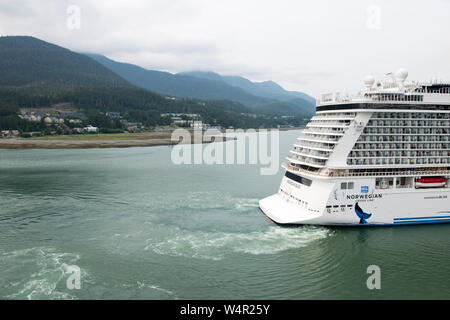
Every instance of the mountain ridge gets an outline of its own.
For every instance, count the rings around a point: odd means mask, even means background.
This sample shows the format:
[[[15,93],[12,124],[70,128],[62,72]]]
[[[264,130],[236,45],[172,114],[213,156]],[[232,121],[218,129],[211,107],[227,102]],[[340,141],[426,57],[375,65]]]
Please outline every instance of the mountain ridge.
[[[94,85],[97,86],[129,86],[129,83],[102,65],[85,56],[71,51],[67,49],[33,37],[27,36],[7,36],[5,37],[0,37],[0,72],[3,76],[0,79],[0,86],[41,86],[64,87],[73,87]]]
[[[230,87],[219,86],[220,82],[215,83],[194,77],[182,75],[178,76],[172,73],[154,70],[149,70],[133,64],[115,61],[102,55],[94,54],[85,54],[89,57],[100,63],[133,84],[137,86],[151,91],[183,98],[192,98],[212,100],[226,100],[227,97],[233,94],[239,96],[238,102],[255,103],[261,103],[265,100],[258,97],[253,97],[242,90],[236,91]],[[187,82],[193,83],[193,87],[186,91],[182,91]],[[207,92],[216,90],[220,91],[215,95],[208,95]]]
[[[228,100],[238,102],[252,108],[255,113],[277,113],[285,115],[298,115],[311,116],[315,111],[315,100],[304,93],[298,92],[291,94],[273,81],[267,81],[260,83],[255,83],[245,78],[237,76],[222,76],[213,72],[190,72],[173,74],[168,72],[150,70],[128,63],[118,62],[99,54],[85,54],[87,55],[136,86],[160,93],[180,97],[211,100]],[[269,86],[273,92],[266,92]]]
[[[271,80],[259,82],[255,82],[241,76],[232,75],[230,76],[223,76],[211,71],[192,71],[180,73],[178,74],[192,75],[201,78],[208,78],[218,80],[233,86],[241,88],[252,94],[269,98],[284,100],[289,100],[295,98],[301,98],[311,103],[315,103],[315,99],[312,97],[302,92],[285,90],[281,85]]]

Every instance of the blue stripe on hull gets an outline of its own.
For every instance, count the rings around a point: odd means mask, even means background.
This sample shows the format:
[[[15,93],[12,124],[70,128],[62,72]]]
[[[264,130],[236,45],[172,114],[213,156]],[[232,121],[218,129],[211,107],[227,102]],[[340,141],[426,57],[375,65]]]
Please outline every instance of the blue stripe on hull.
[[[399,225],[418,224],[422,224],[443,223],[449,223],[450,221],[450,216],[430,216],[426,217],[422,217],[400,218],[394,218],[394,225]],[[438,213],[450,213],[450,212],[446,211],[442,211]]]
[[[450,216],[438,216],[440,217],[414,218],[395,218],[393,224],[387,223],[375,223],[359,224],[355,223],[349,224],[341,224],[337,223],[333,224],[329,224],[329,226],[343,226],[351,227],[349,226],[358,227],[356,226],[363,227],[389,226],[413,225],[424,224],[437,224],[450,223]],[[397,221],[402,220],[404,221]]]
[[[430,220],[419,220],[401,221],[394,221],[394,224],[398,225],[415,224],[422,224],[441,223],[450,223],[450,219],[432,219]]]
[[[409,221],[411,220],[428,219],[435,219],[450,218],[450,216],[430,216],[428,217],[421,217],[405,218],[394,218],[394,221],[398,221],[405,220]]]

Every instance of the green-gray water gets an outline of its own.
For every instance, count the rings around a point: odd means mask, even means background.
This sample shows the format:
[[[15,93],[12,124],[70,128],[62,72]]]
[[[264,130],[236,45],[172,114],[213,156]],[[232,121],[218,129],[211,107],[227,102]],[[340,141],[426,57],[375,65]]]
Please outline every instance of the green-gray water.
[[[376,228],[279,227],[266,218],[258,210],[258,200],[277,191],[283,171],[274,176],[260,176],[258,165],[173,165],[170,158],[171,147],[73,150],[0,150],[0,298],[7,299],[303,299],[319,299],[450,298],[450,225],[409,226]],[[366,285],[368,265],[378,265],[381,269],[381,290],[369,290]],[[68,290],[66,284],[70,264],[81,267],[81,289]],[[280,156],[285,157],[299,131],[280,132],[281,143]]]

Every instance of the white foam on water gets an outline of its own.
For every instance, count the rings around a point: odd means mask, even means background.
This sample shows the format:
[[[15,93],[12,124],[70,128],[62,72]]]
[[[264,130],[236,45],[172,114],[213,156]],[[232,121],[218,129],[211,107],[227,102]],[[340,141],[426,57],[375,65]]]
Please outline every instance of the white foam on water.
[[[259,199],[253,198],[241,198],[215,191],[198,191],[194,192],[190,192],[185,194],[171,194],[169,200],[168,195],[152,198],[152,205],[158,208],[163,207],[169,211],[173,211],[189,209],[197,211],[201,211],[213,209],[221,209],[243,211],[253,210],[258,207]],[[212,201],[208,201],[208,199],[215,199]],[[220,202],[216,200],[220,198]]]
[[[235,248],[235,251],[258,255],[259,254],[272,254],[291,249],[304,247],[314,241],[326,238],[332,235],[332,233],[329,229],[317,227],[284,228],[282,227],[270,227],[269,231],[263,233],[247,234],[242,234],[240,237],[240,246]]]
[[[242,212],[243,211],[254,210],[255,208],[259,208],[259,199],[253,198],[255,199],[249,198],[239,198],[234,200],[234,208],[237,210]]]
[[[179,299],[178,298],[175,293],[171,291],[160,287],[156,285],[151,284],[147,284],[143,282],[139,282],[138,280],[137,284],[139,289],[148,288],[158,291],[160,291],[174,297],[175,299]]]
[[[244,233],[204,232],[200,231],[180,230],[175,234],[163,241],[155,242],[148,238],[145,250],[150,250],[158,254],[214,260],[222,260],[227,254],[238,253],[242,253],[255,255],[266,254],[275,254],[285,250],[304,247],[314,241],[326,238],[333,234],[329,229],[317,227],[307,226],[296,228],[287,228],[272,226],[264,231],[260,231]]]
[[[15,292],[6,296],[7,299],[76,299],[75,295],[69,294],[70,290],[66,288],[66,279],[70,276],[69,269],[70,264],[75,266],[80,257],[78,254],[58,252],[54,248],[40,247],[31,248],[4,253],[0,255],[0,263],[13,267],[7,271],[19,275],[23,275],[23,279],[9,283],[3,288]],[[88,275],[84,269],[81,269],[81,280],[86,279]],[[62,288],[66,289],[67,291],[60,290]]]
[[[173,292],[167,289],[165,289],[157,285],[151,284],[144,281],[136,281],[136,284],[132,283],[132,284],[128,283],[122,284],[121,287],[127,289],[123,291],[125,292],[136,291],[136,290],[140,292],[147,289],[151,289],[152,291],[156,291],[164,294],[164,297],[169,296],[176,300],[177,299],[178,299],[177,295]],[[134,295],[131,296],[135,297]]]

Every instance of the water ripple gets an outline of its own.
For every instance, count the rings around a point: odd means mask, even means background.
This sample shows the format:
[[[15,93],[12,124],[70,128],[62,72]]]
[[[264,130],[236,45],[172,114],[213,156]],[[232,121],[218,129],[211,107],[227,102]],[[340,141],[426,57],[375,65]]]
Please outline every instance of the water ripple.
[[[180,256],[204,259],[217,260],[223,259],[227,254],[234,253],[242,253],[255,255],[266,254],[275,254],[285,250],[304,247],[314,241],[326,238],[333,234],[329,229],[316,227],[285,228],[273,226],[264,231],[245,233],[235,233],[192,231],[186,231],[178,229],[178,233],[173,235],[163,241],[153,242],[155,239],[148,239],[145,250],[150,250],[156,253],[164,255]]]
[[[4,298],[11,299],[76,299],[65,286],[65,282],[69,275],[69,266],[75,264],[80,258],[79,254],[59,252],[53,248],[43,247],[35,247],[26,249],[12,251],[0,254],[0,264],[2,271],[2,275],[1,286],[7,293]],[[88,277],[86,270],[81,269],[81,277],[86,280]]]

